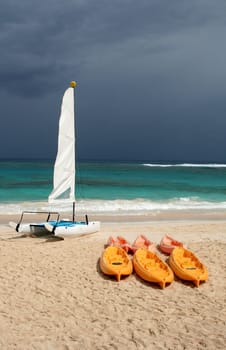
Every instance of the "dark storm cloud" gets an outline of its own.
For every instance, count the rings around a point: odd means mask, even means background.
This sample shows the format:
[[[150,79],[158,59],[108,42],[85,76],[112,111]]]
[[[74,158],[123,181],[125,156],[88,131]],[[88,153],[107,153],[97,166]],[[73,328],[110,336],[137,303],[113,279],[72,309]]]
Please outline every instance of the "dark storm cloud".
[[[18,154],[42,155],[53,156],[53,140],[43,133],[42,125],[47,122],[48,126],[55,132],[60,98],[66,83],[72,79],[78,80],[78,106],[80,119],[78,123],[80,131],[79,149],[82,157],[116,157],[119,152],[123,158],[148,158],[150,154],[155,158],[180,157],[183,153],[194,157],[199,147],[201,157],[205,152],[203,145],[211,145],[218,138],[218,148],[214,145],[210,153],[222,156],[221,149],[225,145],[222,139],[222,131],[224,127],[226,79],[225,67],[226,53],[225,40],[226,16],[226,4],[224,0],[213,1],[209,0],[161,0],[126,0],[68,1],[50,0],[40,2],[29,0],[8,0],[1,3],[0,22],[0,96],[2,103],[1,116],[6,116],[4,121],[1,141],[11,153],[15,152],[7,134],[12,136],[11,128],[13,111],[20,112],[20,119],[14,121],[17,131],[13,136],[15,141],[20,130],[20,144],[17,148]],[[32,147],[28,147],[28,137],[24,138],[22,124],[34,132],[33,137],[34,143]],[[194,147],[188,143],[193,132]],[[42,144],[37,138],[42,132]],[[31,120],[30,108],[33,108]],[[161,146],[159,140],[165,140]],[[13,104],[10,99],[14,95]]]
[[[0,70],[1,88],[7,89],[12,86],[10,82],[13,77],[15,81],[15,92],[22,94],[43,92],[43,82],[51,81],[53,85],[59,76],[67,75],[73,69],[78,70],[85,60],[92,61],[93,50],[100,50],[100,56],[103,50],[108,50],[112,48],[116,50],[123,50],[124,45],[131,48],[131,54],[136,54],[136,45],[140,55],[166,49],[168,45],[162,37],[196,26],[201,26],[211,21],[224,21],[223,11],[225,7],[224,2],[218,1],[218,7],[213,2],[193,1],[121,1],[50,1],[40,2],[24,0],[5,1],[1,6],[0,31],[0,42],[3,49],[0,60]],[[16,89],[17,80],[20,85],[20,89]]]

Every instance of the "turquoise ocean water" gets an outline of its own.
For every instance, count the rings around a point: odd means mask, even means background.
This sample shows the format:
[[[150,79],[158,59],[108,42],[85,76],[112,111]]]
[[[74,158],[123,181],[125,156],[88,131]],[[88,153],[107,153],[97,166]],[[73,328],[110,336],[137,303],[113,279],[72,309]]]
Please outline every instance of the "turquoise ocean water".
[[[76,174],[76,194],[78,211],[101,214],[106,213],[121,214],[145,214],[152,211],[159,211],[191,209],[226,209],[226,164],[151,163],[153,162],[139,163],[93,162],[78,162]],[[0,214],[7,214],[19,213],[23,210],[56,210],[67,211],[71,209],[69,204],[58,206],[49,205],[47,199],[52,189],[53,161],[7,161],[0,161]]]

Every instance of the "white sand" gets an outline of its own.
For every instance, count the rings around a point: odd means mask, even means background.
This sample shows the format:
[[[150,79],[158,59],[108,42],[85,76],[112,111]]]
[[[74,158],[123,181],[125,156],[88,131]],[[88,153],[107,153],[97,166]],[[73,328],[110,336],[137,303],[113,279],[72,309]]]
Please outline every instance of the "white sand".
[[[13,238],[19,235],[5,225],[0,225],[0,349],[39,349],[47,350],[80,349],[170,349],[174,350],[187,349],[225,349],[226,339],[226,221],[171,221],[119,223],[103,223],[101,232],[85,237],[61,241],[49,242],[44,238]],[[139,234],[143,234],[158,244],[163,234],[169,234],[185,243],[200,259],[207,266],[209,273],[209,280],[198,288],[189,283],[184,283],[177,279],[169,286],[163,290],[153,284],[145,283],[134,274],[118,282],[100,273],[98,260],[108,237],[120,235],[132,242]]]

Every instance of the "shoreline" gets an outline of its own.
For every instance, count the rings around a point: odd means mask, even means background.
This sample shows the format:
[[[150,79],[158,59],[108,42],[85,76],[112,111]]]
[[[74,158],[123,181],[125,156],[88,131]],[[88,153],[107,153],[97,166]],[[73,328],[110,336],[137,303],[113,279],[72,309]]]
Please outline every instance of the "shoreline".
[[[200,210],[177,210],[157,211],[149,212],[148,214],[138,213],[133,214],[129,213],[103,213],[99,214],[95,213],[88,215],[90,221],[97,221],[113,223],[116,222],[144,222],[173,221],[226,221],[226,210]],[[8,224],[9,221],[13,221],[18,222],[22,214],[0,214],[0,224]],[[26,214],[23,220],[24,222],[35,221],[45,221],[46,215],[36,214]],[[73,213],[69,212],[60,213],[60,218],[67,218],[71,219]],[[85,214],[76,214],[76,220],[84,220]]]

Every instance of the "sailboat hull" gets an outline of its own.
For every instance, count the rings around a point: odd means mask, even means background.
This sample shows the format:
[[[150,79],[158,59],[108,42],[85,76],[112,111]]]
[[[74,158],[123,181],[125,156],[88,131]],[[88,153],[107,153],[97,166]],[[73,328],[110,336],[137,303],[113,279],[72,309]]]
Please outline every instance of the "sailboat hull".
[[[98,221],[92,221],[88,223],[84,222],[63,221],[59,221],[56,225],[49,223],[45,223],[45,228],[51,233],[52,233],[56,236],[64,238],[73,238],[98,232],[100,229],[100,222]]]
[[[58,222],[57,221],[38,223],[32,222],[34,223],[27,223],[19,224],[19,226],[16,222],[10,221],[9,224],[9,226],[16,230],[18,233],[29,234],[50,234],[50,232],[46,229],[45,224],[49,223],[50,224],[54,225]]]

